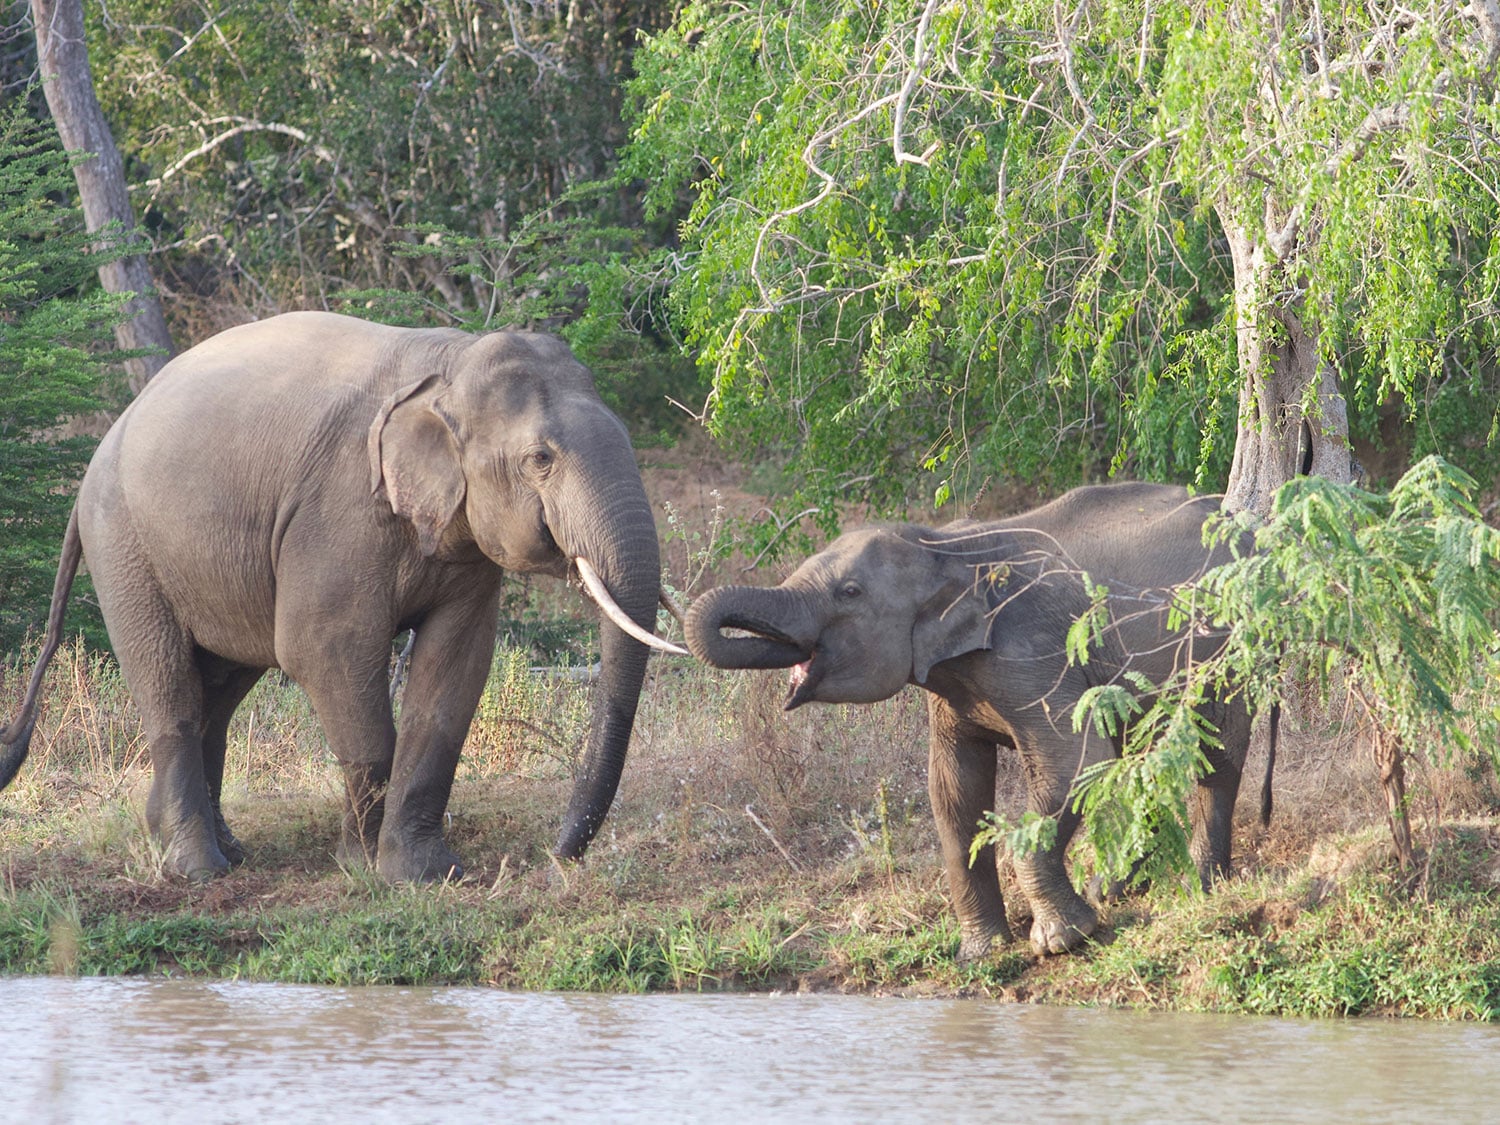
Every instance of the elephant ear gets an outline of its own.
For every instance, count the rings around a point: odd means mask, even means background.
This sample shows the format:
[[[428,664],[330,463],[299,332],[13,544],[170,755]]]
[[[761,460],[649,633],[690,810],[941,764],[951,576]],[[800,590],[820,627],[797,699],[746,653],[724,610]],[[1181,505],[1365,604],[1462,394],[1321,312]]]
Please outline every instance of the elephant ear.
[[[435,373],[399,389],[383,402],[369,429],[368,442],[372,494],[383,486],[393,512],[414,524],[424,556],[431,556],[463,500],[467,489],[460,458],[460,445],[452,420],[442,408],[440,394],[445,385]]]
[[[992,622],[987,598],[969,581],[951,581],[925,603],[919,612],[912,633],[913,679],[918,685],[925,684],[931,668],[938,663],[970,652],[992,648],[990,634]]]

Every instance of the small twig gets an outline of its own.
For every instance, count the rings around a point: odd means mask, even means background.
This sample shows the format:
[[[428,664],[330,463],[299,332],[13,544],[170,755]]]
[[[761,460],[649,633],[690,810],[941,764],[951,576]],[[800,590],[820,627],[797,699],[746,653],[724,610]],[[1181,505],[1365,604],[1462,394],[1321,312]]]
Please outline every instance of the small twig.
[[[510,869],[510,857],[508,853],[502,857],[498,872],[486,896],[492,900],[508,887],[513,878],[513,873]]]
[[[746,815],[770,840],[792,869],[800,873],[802,869],[794,858],[776,838],[769,828],[758,816],[751,805],[747,804],[744,809]]]

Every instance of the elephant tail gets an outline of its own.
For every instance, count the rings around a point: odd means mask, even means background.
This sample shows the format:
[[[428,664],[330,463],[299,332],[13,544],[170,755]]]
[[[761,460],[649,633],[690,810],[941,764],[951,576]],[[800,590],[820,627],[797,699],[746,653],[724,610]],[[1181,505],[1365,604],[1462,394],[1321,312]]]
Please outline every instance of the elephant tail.
[[[1260,817],[1263,826],[1269,826],[1272,818],[1272,781],[1277,750],[1280,716],[1280,702],[1273,704],[1269,712],[1268,733],[1268,748],[1266,768],[1262,787]]]
[[[46,670],[61,640],[64,613],[82,554],[76,505],[70,516],[55,580],[46,633],[42,649],[32,671],[20,712],[13,722],[0,729],[0,791],[9,785],[26,760],[35,723],[41,683]]]

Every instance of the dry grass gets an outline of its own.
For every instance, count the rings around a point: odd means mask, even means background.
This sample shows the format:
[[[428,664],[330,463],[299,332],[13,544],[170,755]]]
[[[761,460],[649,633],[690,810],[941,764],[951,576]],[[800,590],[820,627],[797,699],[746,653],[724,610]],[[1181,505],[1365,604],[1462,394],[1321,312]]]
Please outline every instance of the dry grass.
[[[723,673],[679,659],[654,659],[643,694],[631,754],[614,808],[590,854],[590,866],[651,894],[669,895],[686,883],[751,880],[775,871],[804,874],[866,858],[882,870],[937,871],[938,855],[927,806],[925,708],[916,688],[875,706],[811,706],[786,714],[782,673]],[[69,645],[60,652],[47,684],[30,760],[0,802],[0,850],[63,848],[83,858],[133,855],[133,869],[149,876],[156,861],[139,814],[150,775],[149,760],[128,694],[108,658]],[[587,726],[591,685],[531,670],[529,653],[501,651],[468,739],[450,807],[450,837],[479,880],[551,866],[547,853],[569,790],[572,758]],[[273,672],[248,697],[231,728],[225,787],[225,812],[252,854],[290,861],[302,851],[313,869],[327,870],[337,834],[340,774],[302,691]],[[1264,746],[1253,748],[1237,817],[1236,851],[1242,871],[1290,870],[1306,863],[1319,839],[1385,824],[1382,796],[1357,732],[1312,725],[1285,718],[1275,780],[1276,815],[1269,830],[1256,820]],[[1487,815],[1497,803],[1489,777],[1413,766],[1414,818],[1419,832],[1452,819]],[[1014,755],[1002,755],[998,805],[1015,813],[1023,806],[1024,782]],[[13,715],[20,703],[25,667],[0,670],[0,711]]]

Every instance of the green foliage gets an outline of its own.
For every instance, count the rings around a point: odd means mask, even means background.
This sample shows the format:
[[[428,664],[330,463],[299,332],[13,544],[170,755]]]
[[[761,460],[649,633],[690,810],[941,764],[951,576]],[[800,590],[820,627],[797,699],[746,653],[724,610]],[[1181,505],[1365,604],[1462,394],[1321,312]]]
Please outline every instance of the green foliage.
[[[628,56],[631,34],[651,13],[585,8],[571,21],[537,8],[529,16],[463,0],[352,5],[324,0],[272,6],[241,0],[211,8],[165,0],[127,0],[91,14],[91,45],[108,65],[95,67],[101,101],[130,152],[150,170],[148,203],[163,231],[183,241],[176,249],[217,246],[252,281],[268,285],[283,271],[298,275],[303,300],[319,304],[357,278],[367,284],[411,282],[439,306],[489,297],[483,289],[463,294],[473,279],[414,272],[389,259],[392,243],[421,241],[423,224],[444,223],[471,236],[506,236],[557,201],[569,185],[602,173],[616,132],[615,75]],[[281,247],[295,245],[299,261],[288,260]]]
[[[1484,523],[1474,503],[1474,479],[1435,456],[1412,467],[1386,496],[1308,476],[1294,480],[1278,492],[1271,517],[1255,531],[1255,550],[1209,572],[1199,583],[1177,591],[1176,623],[1189,630],[1212,631],[1227,638],[1217,655],[1183,670],[1127,728],[1123,756],[1085,772],[1074,792],[1096,851],[1108,872],[1122,877],[1142,855],[1163,866],[1186,868],[1187,796],[1204,767],[1202,750],[1216,735],[1199,711],[1214,692],[1241,694],[1255,711],[1264,712],[1293,683],[1321,707],[1351,701],[1379,733],[1435,766],[1475,760],[1500,767],[1500,643],[1500,532]],[[1092,718],[1115,730],[1124,714],[1115,691],[1093,695],[1074,717],[1076,726]],[[1225,519],[1205,531],[1208,536],[1237,535],[1237,522]]]
[[[1500,201],[1491,39],[1471,9],[1448,7],[1395,21],[1383,5],[1283,6],[1272,19],[1251,4],[1157,5],[1121,0],[1066,9],[1017,1],[941,7],[909,0],[873,6],[848,0],[804,0],[772,9],[692,3],[637,56],[631,139],[622,170],[651,185],[647,203],[663,214],[685,205],[678,243],[656,254],[641,272],[664,282],[680,329],[713,383],[705,409],[714,433],[739,450],[773,449],[788,462],[791,511],[856,498],[889,508],[926,498],[967,500],[988,479],[1064,484],[1109,472],[1221,485],[1230,462],[1238,385],[1235,308],[1220,216],[1263,228],[1295,219],[1283,271],[1297,293],[1259,296],[1298,309],[1345,383],[1357,417],[1394,394],[1416,403],[1434,381],[1493,387]],[[1492,429],[1493,407],[1477,399],[1435,442],[1446,456],[1465,459]]]
[[[249,305],[262,314],[290,307],[329,307],[395,323],[560,327],[599,377],[603,392],[638,429],[662,429],[672,416],[664,401],[692,377],[644,295],[620,290],[622,274],[606,266],[662,232],[641,224],[636,190],[604,184],[623,136],[620,88],[639,34],[670,15],[657,5],[502,6],[470,0],[352,5],[334,0],[305,0],[294,5],[235,0],[210,7],[171,0],[122,0],[88,14],[98,93],[142,190],[145,218],[160,246],[156,265],[177,278],[174,315],[190,322],[178,334],[191,341],[204,330],[191,318],[200,304],[218,328],[213,301]]]
[[[1058,182],[1055,163],[1069,142],[1062,130],[1027,131],[1015,117],[1018,90],[1029,88],[1022,35],[1000,9],[945,9],[928,29],[932,78],[911,101],[907,145],[923,162],[893,160],[891,145],[921,4],[802,3],[774,12],[692,5],[637,58],[635,130],[624,171],[654,184],[648,202],[663,208],[688,191],[693,203],[679,230],[683,246],[661,253],[652,266],[672,279],[671,302],[713,383],[708,412],[716,434],[743,452],[771,446],[787,456],[798,509],[858,497],[889,508],[953,495],[966,500],[987,479],[1024,479],[1070,484],[1128,459],[1122,440],[1133,380],[1165,364],[1168,340],[1208,313],[1206,304],[1176,295],[1227,281],[1202,242],[1177,246],[1157,264],[1109,254],[1090,273],[1066,247],[1116,241],[1130,229],[1097,210],[1111,170],[1084,165]],[[1162,378],[1151,389],[1158,432],[1189,420],[1195,450],[1203,410],[1222,412],[1227,399]],[[1120,287],[1094,307],[1087,299],[1107,273]]]
[[[0,373],[0,524],[6,531],[0,542],[0,652],[14,652],[28,630],[44,621],[59,549],[77,481],[92,454],[93,438],[59,436],[65,421],[101,408],[98,392],[107,353],[104,347],[119,316],[122,300],[99,292],[93,279],[105,251],[94,250],[77,209],[58,201],[72,192],[71,163],[58,147],[54,133],[28,118],[25,98],[17,97],[0,106]]]
[[[1481,313],[1496,297],[1497,129],[1493,60],[1500,32],[1464,9],[1433,7],[1397,24],[1380,4],[1349,3],[1325,12],[1316,5],[1293,5],[1269,22],[1251,4],[1229,3],[1218,11],[1170,12],[1157,20],[1162,52],[1159,135],[1171,142],[1169,174],[1196,198],[1234,215],[1250,230],[1297,229],[1296,241],[1279,249],[1287,277],[1298,279],[1300,306],[1356,405],[1364,411],[1387,399],[1417,404],[1431,388],[1493,367],[1494,319]],[[1491,410],[1482,406],[1467,417],[1466,433],[1483,437]],[[1450,442],[1431,450],[1455,457],[1462,447]],[[1263,97],[1267,82],[1275,83],[1276,96]]]
[[[475,983],[482,952],[481,937],[464,924],[462,915],[424,889],[395,891],[379,888],[378,901],[371,909],[339,914],[333,917],[309,917],[286,924],[259,949],[248,952],[240,969],[245,976],[295,982],[345,985],[441,983]]]

